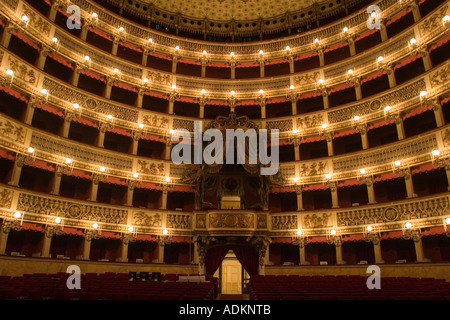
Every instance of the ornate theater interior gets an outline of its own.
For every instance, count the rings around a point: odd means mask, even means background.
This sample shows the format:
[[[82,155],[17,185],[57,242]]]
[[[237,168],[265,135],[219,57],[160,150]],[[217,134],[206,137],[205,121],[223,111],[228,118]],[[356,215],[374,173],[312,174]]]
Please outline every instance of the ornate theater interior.
[[[0,10],[0,299],[216,300],[221,299],[274,300],[337,299],[450,299],[450,2],[441,0],[188,0],[2,0]],[[206,141],[180,139],[179,132],[194,136],[195,123],[201,123],[202,130],[278,132],[279,137],[258,145],[278,153],[280,167],[274,175],[262,175],[263,163],[196,163],[193,158],[208,146]],[[79,268],[82,289],[67,288],[68,266]],[[369,266],[377,266],[381,274],[382,289],[368,288]],[[181,150],[190,161],[176,164],[173,150]],[[242,148],[247,152],[255,146],[248,141]]]

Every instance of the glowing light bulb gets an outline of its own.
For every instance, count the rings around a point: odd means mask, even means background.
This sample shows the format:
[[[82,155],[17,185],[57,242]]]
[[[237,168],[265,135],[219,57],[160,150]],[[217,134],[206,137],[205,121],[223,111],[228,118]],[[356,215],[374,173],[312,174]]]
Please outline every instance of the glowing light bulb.
[[[205,51],[204,49],[202,53],[204,54],[202,55],[204,55],[208,54],[207,53],[206,49]]]
[[[55,37],[53,37],[52,40],[52,42],[57,43],[58,41],[59,40]]]
[[[236,55],[234,54],[236,53],[232,52],[229,54],[233,57]]]
[[[445,220],[446,224],[449,224],[450,226],[450,218],[446,218]]]
[[[366,230],[370,232],[371,231],[373,230],[372,226],[368,226],[367,225]]]
[[[320,126],[324,129],[327,128],[327,124],[323,124]]]
[[[106,170],[107,169],[103,166],[100,166],[99,171],[101,172],[105,172]]]
[[[111,120],[113,117],[111,114],[108,114],[107,117],[107,119]]]
[[[319,39],[317,38],[315,38],[314,41],[315,44],[318,44],[319,43]]]
[[[264,93],[264,90],[262,89],[260,89],[259,93],[262,94]]]
[[[412,224],[409,222],[408,221],[405,225],[405,227],[409,229],[412,228]]]
[[[331,178],[331,174],[325,174],[326,179],[330,179]]]
[[[353,70],[351,69],[349,69],[348,72],[349,76],[351,74],[353,74]]]
[[[29,20],[28,16],[24,15],[21,17],[22,21],[26,22],[30,21]]]
[[[139,174],[138,173],[134,173],[133,176],[134,178],[138,178],[139,176]]]
[[[32,147],[30,147],[27,149],[28,153],[34,153],[35,149]]]
[[[394,163],[395,166],[400,166],[401,164],[402,163],[398,160],[394,161]]]
[[[366,170],[364,169],[360,169],[360,173],[363,174],[367,173],[366,172]]]
[[[172,84],[172,89],[176,89],[177,88],[176,84]]]
[[[387,106],[383,109],[386,111],[390,111],[391,109],[391,107],[389,106]]]
[[[348,32],[348,27],[344,27],[343,30],[344,33]]]
[[[131,225],[128,229],[129,232],[133,232],[134,230],[134,229]]]
[[[296,134],[298,133],[298,130],[297,129],[293,129],[293,133]]]
[[[205,94],[206,92],[205,88],[204,90],[203,88],[201,91],[202,94]]]
[[[68,158],[65,158],[65,163],[67,164],[71,164],[72,163],[72,159]]]
[[[324,80],[320,78],[318,81],[319,84],[321,84],[325,81]]]
[[[43,95],[47,95],[48,93],[49,92],[45,89],[42,89],[41,92]]]
[[[229,92],[231,93],[229,94],[234,95],[235,93],[235,91],[233,90]]]
[[[149,81],[149,79],[148,78],[144,78],[143,81],[144,83],[148,83]]]
[[[171,134],[174,134],[174,130],[170,129],[172,130],[169,130],[170,135]]]
[[[144,128],[144,124],[140,123],[138,125],[140,129],[143,129]]]
[[[420,93],[420,97],[425,97],[427,95],[427,91],[421,91]]]
[[[290,89],[292,90],[296,87],[294,85],[290,85]]]
[[[264,53],[263,50],[260,50],[259,53],[261,55],[265,54]]]
[[[336,230],[332,229],[330,232],[331,235],[335,235],[336,234]]]
[[[22,214],[19,212],[15,212],[13,216],[15,216],[13,217],[17,219],[21,218]]]
[[[409,42],[411,46],[412,45],[413,45],[417,43],[417,40],[415,38],[411,38]]]
[[[73,107],[76,109],[80,108],[79,107],[79,104],[75,103],[74,105],[73,103]]]
[[[90,61],[90,57],[87,55],[84,57],[85,61]]]
[[[385,59],[381,56],[380,55],[377,59],[378,62],[380,62],[384,60]]]
[[[99,15],[95,12],[93,12],[92,15],[93,18],[97,18],[98,16]]]
[[[357,121],[361,118],[358,116],[354,116],[353,120],[354,119],[356,121]]]
[[[119,69],[118,68],[114,68],[113,72],[117,74],[118,72],[119,74]]]
[[[294,177],[293,180],[294,182],[298,182],[299,178],[298,177]]]
[[[98,223],[93,223],[92,228],[94,229],[98,229],[99,226]]]
[[[120,26],[122,27],[119,27],[119,31],[122,32],[124,31],[124,27]]]
[[[168,234],[168,230],[164,229],[163,231],[163,235],[167,235]]]
[[[440,151],[436,149],[437,150],[433,150],[432,153],[433,156],[439,156],[440,152]]]
[[[148,41],[149,43],[153,43],[153,39],[151,38],[149,38]]]
[[[61,218],[60,217],[56,217],[54,221],[55,223],[59,224],[61,222]]]
[[[165,180],[166,182],[170,182],[171,180],[171,178],[170,177],[166,177]]]
[[[286,46],[285,50],[288,51],[290,50],[290,46]]]
[[[6,72],[6,74],[9,76],[11,76],[15,73],[10,69],[9,68]]]
[[[177,51],[181,48],[177,45],[175,48],[176,51],[177,49]]]
[[[297,233],[297,235],[300,235],[298,236],[302,235],[302,231],[300,230],[298,230]]]

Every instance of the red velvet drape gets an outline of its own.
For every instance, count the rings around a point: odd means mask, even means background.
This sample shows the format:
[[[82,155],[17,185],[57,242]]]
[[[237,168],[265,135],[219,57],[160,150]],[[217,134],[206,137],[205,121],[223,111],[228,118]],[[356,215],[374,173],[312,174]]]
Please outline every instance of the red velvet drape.
[[[208,274],[213,275],[215,272],[219,267],[226,255],[230,248],[229,246],[217,246],[219,247],[214,247],[208,250],[208,251],[205,258],[205,273]]]
[[[205,269],[206,274],[214,274],[219,267],[229,250],[233,250],[237,258],[247,272],[251,275],[258,275],[258,256],[257,252],[254,247],[243,245],[234,245],[232,246],[222,246],[214,247],[209,250],[206,255],[205,262]]]

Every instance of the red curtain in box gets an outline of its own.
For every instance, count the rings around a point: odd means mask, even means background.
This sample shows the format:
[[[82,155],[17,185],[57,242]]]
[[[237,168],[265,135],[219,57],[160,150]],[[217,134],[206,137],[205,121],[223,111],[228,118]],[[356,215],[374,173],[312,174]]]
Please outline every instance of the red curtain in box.
[[[268,143],[268,146],[275,145],[281,146],[286,145],[292,145],[293,143],[292,141],[286,140],[279,140],[273,143]]]
[[[435,165],[432,163],[426,163],[428,164],[423,164],[417,167],[411,171],[411,174],[417,174],[425,172],[431,171],[442,168],[444,166],[439,165]]]
[[[136,238],[137,241],[144,241],[157,242],[158,240],[158,239],[155,235],[145,234],[138,234]]]
[[[348,89],[354,87],[354,84],[352,83],[348,83],[350,84],[344,84],[338,85],[334,87],[329,90],[328,91],[328,95],[332,94],[332,93]]]
[[[288,237],[274,237],[276,238],[272,238],[272,244],[292,244],[293,242],[292,238]]]
[[[279,60],[274,60],[266,62],[265,65],[265,66],[278,64],[289,63],[289,60],[287,59],[277,59]]]
[[[395,123],[395,119],[391,119],[387,120],[384,120],[373,123],[367,126],[367,131],[389,125]]]
[[[69,235],[83,236],[84,238],[84,232],[81,230],[77,228],[69,227],[64,227],[62,231],[64,234]]]
[[[426,229],[422,231],[421,230],[421,235],[424,236],[439,235],[445,233],[445,230],[443,226],[434,226],[436,227],[431,227]]]
[[[25,230],[32,231],[43,232],[45,231],[41,224],[38,224],[30,222],[23,222],[22,225],[22,229]]]
[[[132,92],[136,93],[139,91],[136,88],[130,85],[120,82],[115,82],[114,81],[113,86]]]
[[[109,176],[106,181],[108,183],[120,185],[126,186],[127,184],[128,183],[124,180],[116,177],[113,177]]]
[[[23,34],[17,31],[18,30],[13,30],[12,34],[30,46],[39,52],[40,52],[40,47],[32,40]]]
[[[142,136],[141,135],[140,139],[148,140],[150,141],[161,142],[165,144],[166,143],[166,139],[165,138],[150,134],[147,134]]]
[[[186,236],[172,236],[172,239],[171,239],[173,243],[192,243],[191,238]]]
[[[421,58],[421,54],[417,54],[416,56],[412,56],[405,59],[401,61],[394,66],[394,71],[407,65],[411,63],[420,58]]]
[[[236,106],[250,106],[259,105],[261,104],[257,101],[253,100],[245,100],[241,101],[240,100],[237,104],[236,102]]]
[[[430,110],[433,109],[433,106],[429,105],[427,106],[421,106],[410,111],[403,116],[403,120],[405,120],[408,118],[421,114]]]
[[[94,33],[99,36],[104,38],[110,41],[113,41],[113,38],[107,34],[100,30],[92,27],[89,27],[88,30]]]
[[[348,234],[350,235],[345,235],[343,238],[344,241],[363,241],[364,239],[364,235],[362,234]]]
[[[388,173],[383,173],[374,178],[374,183],[384,181],[395,179],[401,177],[398,175],[396,175],[392,172],[386,172]]]
[[[378,32],[378,29],[371,29],[361,34],[356,38],[355,37],[355,42],[363,39],[370,36],[375,33]]]
[[[438,41],[432,46],[430,47],[429,52],[430,52],[436,49],[450,41],[450,35],[448,35],[442,38]]]
[[[121,42],[123,41],[119,42],[120,46],[121,44],[122,46],[132,50],[138,52],[142,53],[143,52],[142,48],[136,46],[132,44],[125,42]]]
[[[318,56],[318,52],[307,52],[309,53],[305,53],[298,56],[294,58],[294,62],[295,61],[306,59],[313,57]]]
[[[176,192],[194,193],[196,192],[196,190],[189,186],[177,185],[176,185],[169,191]]]
[[[348,46],[348,42],[345,42],[341,43],[335,44],[331,46],[324,50],[324,53],[332,51],[337,50],[343,47]]]
[[[94,72],[88,70],[82,69],[80,72],[85,75],[96,80],[106,83],[107,81],[104,77]]]
[[[300,144],[305,143],[310,143],[319,141],[326,140],[326,137],[324,136],[313,136],[311,137],[307,137],[303,139],[299,142]]]
[[[400,230],[396,231],[390,231],[382,234],[381,239],[382,240],[386,239],[390,239],[403,238],[403,232]]]
[[[327,240],[326,236],[312,236],[314,237],[310,237],[308,240],[309,243],[323,243],[327,242]]]
[[[356,179],[350,179],[342,181],[341,180],[338,184],[339,189],[341,187],[347,187],[354,186],[362,184],[363,183],[359,180],[355,178]]]
[[[276,97],[278,98],[273,98],[267,101],[266,104],[266,105],[269,104],[281,103],[288,102],[292,101],[288,98],[284,97]]]
[[[346,130],[345,130],[338,132],[337,133],[333,135],[333,139],[341,137],[350,135],[359,133],[360,131],[358,130],[348,129]]]
[[[179,59],[178,62],[181,63],[195,65],[201,65],[201,62],[189,59]]]
[[[244,63],[238,64],[234,67],[238,68],[245,68],[254,67],[258,67],[260,66],[259,63],[247,62],[249,63]]]
[[[386,71],[382,71],[380,72],[376,72],[369,75],[362,79],[360,83],[361,85],[365,83],[387,74],[387,72]]]
[[[206,104],[204,105],[224,106],[229,106],[229,103],[223,100],[211,100],[204,103]]]
[[[188,103],[191,103],[198,104],[198,101],[196,99],[189,97],[180,97],[176,99],[176,101]]]
[[[125,136],[129,137],[134,138],[132,133],[124,129],[115,127],[111,129],[109,128],[108,127],[107,131],[110,132]]]
[[[172,58],[171,57],[160,53],[154,52],[149,52],[149,55],[153,56],[158,58],[167,60],[172,61]]]
[[[0,158],[3,158],[8,160],[15,161],[15,155],[10,153],[9,151],[4,149],[0,149]]]
[[[93,127],[97,129],[99,129],[99,125],[91,120],[81,117],[76,117],[72,119],[72,121],[77,122],[81,124]]]
[[[163,99],[168,100],[169,100],[169,97],[166,95],[165,94],[153,91],[145,91],[144,94],[150,96]]]
[[[270,189],[269,193],[291,193],[295,192],[295,189],[292,187],[287,186],[285,187],[275,187],[271,189]]]
[[[386,27],[395,22],[398,20],[399,20],[412,11],[410,7],[406,9],[397,14],[386,23]]]
[[[28,98],[18,91],[12,88],[8,87],[6,87],[0,84],[0,90],[10,95],[15,98],[20,100],[26,103],[28,103]]]
[[[63,58],[50,52],[48,53],[48,57],[49,57],[59,63],[73,70],[74,68],[72,64],[70,62]]]
[[[54,172],[55,171],[55,167],[53,165],[41,160],[35,159],[37,160],[35,160],[29,164],[30,166],[41,169]]]
[[[162,188],[161,186],[154,183],[148,182],[142,182],[137,186],[142,189],[158,190],[162,190]]]
[[[55,107],[47,105],[40,104],[36,104],[36,107],[40,109],[56,115],[62,118],[64,118],[64,116],[63,112],[59,110]]]
[[[205,66],[210,67],[227,68],[230,68],[230,65],[224,63],[214,62],[210,62],[212,63],[207,63],[207,65]]]
[[[303,191],[310,191],[323,190],[328,189],[328,187],[321,183],[317,184],[313,184],[307,185],[303,188]]]
[[[92,180],[92,176],[90,173],[80,170],[74,169],[71,171],[65,172],[64,174],[68,176],[71,176],[84,179],[91,180]]]
[[[99,235],[102,238],[119,239],[121,239],[121,235],[119,233],[110,231],[101,231]]]
[[[322,93],[320,92],[307,92],[309,93],[304,93],[300,95],[297,99],[298,100],[313,98],[320,96],[322,96]]]

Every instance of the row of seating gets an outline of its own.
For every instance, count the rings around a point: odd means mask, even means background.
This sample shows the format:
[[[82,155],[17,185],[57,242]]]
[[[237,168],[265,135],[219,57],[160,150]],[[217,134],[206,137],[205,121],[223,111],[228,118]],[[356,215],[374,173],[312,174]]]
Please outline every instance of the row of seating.
[[[299,275],[285,276],[252,276],[248,286],[250,299],[255,300],[412,300],[450,300],[450,283],[443,279],[427,278],[399,277],[380,277],[380,289],[369,289],[367,285],[367,277],[357,276],[297,276]]]
[[[178,281],[178,275],[162,275],[161,281],[129,281],[129,275],[125,273],[113,273],[95,274],[91,273],[80,275],[81,289],[68,289],[66,283],[67,280],[70,275],[66,273],[59,273],[55,274],[25,274],[20,277],[16,277],[0,276],[0,300],[51,300],[55,299],[62,300],[70,300],[74,299],[79,300],[211,300],[215,298],[217,294],[217,279],[207,275],[204,282],[182,282]]]

